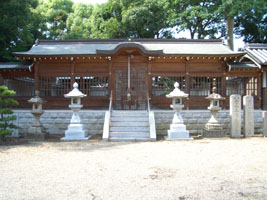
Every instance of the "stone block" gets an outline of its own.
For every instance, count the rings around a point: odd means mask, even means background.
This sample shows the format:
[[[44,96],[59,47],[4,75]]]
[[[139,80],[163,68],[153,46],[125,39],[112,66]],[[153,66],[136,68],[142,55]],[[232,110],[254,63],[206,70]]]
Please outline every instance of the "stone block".
[[[234,138],[240,138],[241,136],[241,96],[239,95],[231,95],[230,98],[230,136]]]
[[[243,107],[244,125],[244,136],[246,137],[250,137],[254,135],[254,100],[252,96],[247,95],[243,97]]]

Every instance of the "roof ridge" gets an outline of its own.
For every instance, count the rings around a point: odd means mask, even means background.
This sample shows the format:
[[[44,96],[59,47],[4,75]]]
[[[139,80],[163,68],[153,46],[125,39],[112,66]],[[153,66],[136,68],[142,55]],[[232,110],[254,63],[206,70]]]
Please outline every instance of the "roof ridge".
[[[122,39],[78,39],[58,40],[38,40],[38,44],[35,45],[49,44],[53,44],[72,43],[110,43],[131,42],[153,42],[157,43],[161,42],[166,43],[172,42],[171,43],[177,42],[178,43],[222,43],[222,40],[220,39],[160,39],[140,38],[136,39],[135,37],[134,39],[128,38],[130,39],[124,38],[126,39],[120,38]]]

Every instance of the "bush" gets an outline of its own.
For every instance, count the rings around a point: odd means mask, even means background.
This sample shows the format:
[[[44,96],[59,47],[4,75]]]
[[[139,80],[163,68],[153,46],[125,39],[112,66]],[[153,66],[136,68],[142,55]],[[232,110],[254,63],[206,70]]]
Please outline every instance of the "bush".
[[[10,96],[15,94],[15,91],[11,90],[9,90],[7,86],[2,85],[1,87],[0,85],[0,140],[5,141],[5,136],[7,135],[11,135],[13,131],[12,129],[17,129],[18,127],[12,123],[14,122],[12,121],[16,120],[16,116],[11,114],[13,114],[13,111],[8,107],[18,105],[18,102],[10,97]]]

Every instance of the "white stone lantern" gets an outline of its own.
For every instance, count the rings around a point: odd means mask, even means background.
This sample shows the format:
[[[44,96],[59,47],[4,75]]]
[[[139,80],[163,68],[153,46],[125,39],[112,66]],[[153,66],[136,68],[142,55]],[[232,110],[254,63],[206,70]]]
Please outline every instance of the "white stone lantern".
[[[182,98],[184,98],[188,97],[188,94],[185,93],[179,89],[179,84],[177,81],[174,85],[175,89],[169,94],[165,96],[168,98],[172,98],[172,105],[170,106],[175,112],[172,122],[172,123],[170,126],[170,130],[168,130],[168,136],[165,138],[168,140],[187,140],[192,139],[189,134],[189,131],[186,130],[186,125],[185,127],[184,122],[180,113],[180,112],[184,106],[182,103]]]
[[[208,107],[208,111],[209,109],[211,113],[211,117],[207,124],[205,126],[203,135],[205,136],[203,137],[224,137],[225,135],[225,131],[221,130],[223,129],[223,127],[218,121],[216,117],[217,112],[221,110],[220,104],[220,100],[224,100],[225,98],[221,96],[222,95],[216,93],[216,87],[215,84],[212,90],[212,94],[205,98],[209,100],[210,100],[210,106]]]
[[[88,95],[84,94],[78,90],[78,84],[75,82],[73,85],[73,90],[67,94],[64,95],[66,99],[67,98],[71,98],[71,103],[69,106],[73,112],[71,120],[67,130],[65,132],[65,137],[64,137],[60,139],[64,141],[79,140],[87,140],[90,138],[87,134],[87,131],[84,130],[83,124],[81,124],[81,120],[79,114],[80,109],[84,106],[81,103],[81,98],[82,98]]]
[[[28,130],[28,135],[29,137],[33,137],[37,139],[44,139],[48,137],[48,133],[46,133],[44,128],[41,124],[40,119],[41,116],[44,112],[42,108],[42,105],[47,102],[45,101],[39,97],[39,91],[35,91],[35,96],[27,101],[30,103],[32,103],[32,110],[31,112],[35,118],[35,120],[33,124]]]

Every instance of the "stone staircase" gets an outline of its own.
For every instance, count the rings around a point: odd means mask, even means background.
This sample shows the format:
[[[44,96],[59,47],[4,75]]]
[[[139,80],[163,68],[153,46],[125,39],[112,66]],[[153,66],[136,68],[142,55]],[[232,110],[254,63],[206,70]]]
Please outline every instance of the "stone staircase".
[[[134,110],[127,111],[117,110],[113,110],[111,115],[109,131],[109,140],[112,141],[150,141],[149,126],[149,118],[148,113],[146,110],[138,111],[132,111]]]

